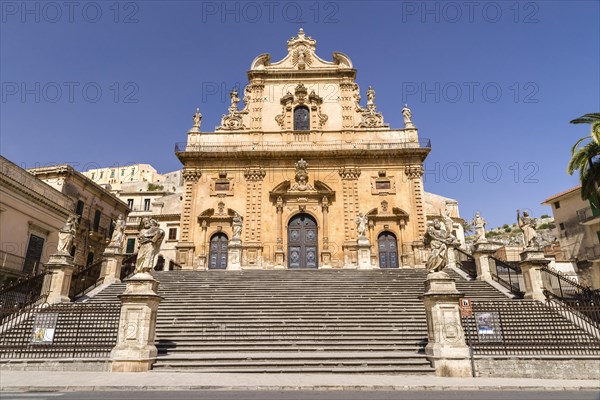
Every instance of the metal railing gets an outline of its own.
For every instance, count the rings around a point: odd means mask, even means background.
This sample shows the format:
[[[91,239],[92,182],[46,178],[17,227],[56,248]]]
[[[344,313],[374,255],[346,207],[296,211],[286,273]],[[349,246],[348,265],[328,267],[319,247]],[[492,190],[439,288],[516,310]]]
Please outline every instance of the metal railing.
[[[488,258],[492,279],[502,285],[518,298],[523,298],[524,294],[524,284],[521,269],[518,264],[518,262],[506,262],[490,255]]]
[[[134,273],[135,267],[136,266],[137,254],[132,254],[134,255],[130,255],[123,260],[121,268],[120,279],[122,281]]]
[[[23,275],[32,274],[37,274],[37,272],[42,271],[45,266],[37,260],[32,259],[28,259],[17,255],[0,250],[0,268],[8,270],[17,273],[22,273]]]
[[[44,358],[48,359],[57,358],[108,358],[112,349],[116,344],[119,324],[120,304],[74,303],[67,303],[43,307],[38,307],[30,312],[21,314],[17,320],[11,322],[9,327],[5,325],[0,333],[0,359]]]
[[[456,248],[456,263],[458,267],[463,271],[467,273],[471,278],[477,278],[477,270],[475,261],[474,257],[470,254],[460,249]]]
[[[587,322],[600,329],[600,291],[592,289],[572,280],[561,273],[545,265],[541,270],[542,280],[544,288],[544,293],[547,299],[560,302],[567,309],[581,317],[587,320]]]
[[[600,355],[600,339],[595,330],[566,317],[551,304],[545,304],[534,301],[472,301],[473,317],[462,318],[462,323],[467,341],[471,343],[475,355]]]
[[[348,143],[344,141],[328,141],[312,143],[307,147],[307,142],[293,142],[289,143],[281,142],[262,142],[258,143],[244,142],[238,142],[222,144],[212,143],[199,143],[189,144],[185,142],[176,143],[175,148],[175,152],[215,152],[219,153],[236,152],[265,152],[301,150],[306,151],[316,150],[321,151],[339,151],[384,150],[392,150],[416,148],[431,148],[431,143],[430,139],[421,138],[413,140],[400,140],[385,142],[357,141]]]
[[[20,314],[25,309],[30,306],[35,306],[44,302],[47,298],[49,289],[46,277],[49,273],[45,272],[40,274],[23,279],[9,286],[0,289],[0,325]]]
[[[101,276],[103,259],[100,260],[88,266],[78,266],[76,270],[73,273],[69,293],[69,297],[73,300],[84,295],[101,283]]]

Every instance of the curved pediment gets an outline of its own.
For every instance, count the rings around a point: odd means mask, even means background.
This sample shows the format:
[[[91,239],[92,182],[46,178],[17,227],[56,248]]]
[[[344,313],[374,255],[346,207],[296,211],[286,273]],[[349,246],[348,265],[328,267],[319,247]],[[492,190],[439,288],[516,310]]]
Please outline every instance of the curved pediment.
[[[251,65],[251,71],[264,70],[270,71],[287,70],[307,70],[338,69],[352,69],[352,63],[348,56],[340,52],[333,52],[333,61],[327,61],[319,57],[316,53],[316,41],[310,37],[306,36],[302,27],[296,36],[287,41],[288,53],[282,60],[271,63],[270,56],[268,53],[262,54],[255,58]]]

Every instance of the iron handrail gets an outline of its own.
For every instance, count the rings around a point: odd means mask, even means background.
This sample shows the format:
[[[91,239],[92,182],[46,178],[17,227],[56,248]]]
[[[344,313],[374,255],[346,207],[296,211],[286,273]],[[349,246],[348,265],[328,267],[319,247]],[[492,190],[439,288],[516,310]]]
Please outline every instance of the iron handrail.
[[[489,256],[488,260],[490,260],[491,270],[490,272],[493,280],[494,280],[506,288],[514,295],[519,298],[524,298],[524,290],[522,290],[520,278],[522,275],[521,269],[517,263],[511,263],[503,261],[493,256]]]
[[[99,284],[102,267],[103,259],[100,260],[88,266],[77,266],[77,270],[73,272],[69,293],[69,297],[73,300],[82,296],[90,290],[94,288]]]
[[[4,323],[15,316],[20,314],[24,309],[44,302],[48,296],[49,288],[46,277],[51,273],[46,271],[37,275],[28,277],[27,279],[22,279],[10,286],[0,289],[0,324]]]
[[[470,254],[456,247],[456,249],[458,256],[456,261],[458,266],[461,270],[465,272],[472,278],[477,278],[477,270],[475,261],[474,257]]]

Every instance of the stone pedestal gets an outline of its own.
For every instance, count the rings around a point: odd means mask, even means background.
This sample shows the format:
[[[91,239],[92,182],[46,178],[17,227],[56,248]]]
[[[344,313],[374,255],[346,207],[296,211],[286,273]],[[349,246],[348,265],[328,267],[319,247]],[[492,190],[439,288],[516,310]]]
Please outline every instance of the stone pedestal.
[[[525,286],[524,291],[525,291],[524,298],[542,301],[545,301],[546,297],[543,293],[544,287],[541,272],[541,268],[549,264],[551,262],[545,259],[542,251],[535,249],[526,249],[520,254],[521,260],[519,263],[522,273]]]
[[[369,240],[365,237],[359,237],[357,241],[358,259],[358,269],[372,269],[371,262],[371,253],[370,244]]]
[[[275,262],[274,269],[284,269],[286,268],[284,263],[285,261],[285,253],[282,248],[278,248],[275,252]]]
[[[241,270],[242,246],[242,242],[238,239],[232,239],[228,245],[228,253],[227,270]]]
[[[454,248],[449,246],[447,250],[447,260],[446,267],[450,267],[455,268],[456,266],[456,262],[457,258],[456,251]]]
[[[49,287],[49,291],[47,299],[48,304],[66,303],[70,302],[69,293],[71,284],[72,276],[75,266],[73,262],[73,257],[67,254],[55,254],[50,256],[49,260],[46,264],[46,269],[50,272],[45,279],[50,283],[45,283],[45,287]]]
[[[193,257],[195,247],[194,243],[190,242],[180,242],[176,245],[177,263],[181,265],[181,270],[193,270],[195,269]]]
[[[321,269],[332,269],[331,262],[331,254],[328,250],[324,250],[321,254],[321,263],[319,267]]]
[[[421,297],[425,305],[428,330],[428,343],[425,349],[425,353],[435,369],[438,376],[457,377],[472,377],[472,371],[469,350],[465,342],[465,337],[460,317],[459,299],[462,295],[457,290],[454,280],[442,271],[428,274],[425,284],[425,294]]]
[[[126,281],[127,285],[125,292],[119,296],[121,301],[121,310],[117,343],[111,353],[112,365],[110,369],[114,372],[144,372],[150,370],[157,357],[157,349],[154,343],[156,326],[157,310],[162,298],[157,293],[159,283],[149,273],[138,273]]]
[[[475,261],[477,272],[477,279],[484,281],[492,281],[491,268],[490,269],[489,257],[493,255],[497,250],[498,246],[491,243],[485,242],[479,242],[474,244],[473,255]]]
[[[122,281],[120,279],[123,256],[119,247],[115,246],[108,246],[103,253],[102,270],[100,275],[103,279],[103,284],[108,284],[119,283]]]

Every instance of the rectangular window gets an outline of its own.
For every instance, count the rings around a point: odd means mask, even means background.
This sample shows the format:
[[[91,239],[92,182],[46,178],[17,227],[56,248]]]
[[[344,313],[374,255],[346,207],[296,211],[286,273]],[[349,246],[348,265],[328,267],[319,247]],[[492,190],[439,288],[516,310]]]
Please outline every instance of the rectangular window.
[[[134,200],[135,199],[127,199],[127,204],[129,208],[133,210]]]
[[[133,254],[135,250],[135,238],[128,238],[127,241],[126,250],[126,254]]]
[[[100,179],[104,178],[103,177],[103,171],[101,171],[100,174]]]
[[[24,273],[29,274],[36,272],[41,258],[45,239],[41,237],[31,234],[30,236],[25,258],[23,270]]]
[[[123,169],[121,169],[121,174],[119,175],[124,176],[125,170]]]
[[[561,230],[565,230],[565,226],[564,223],[560,223],[559,226]]]
[[[376,181],[376,189],[378,190],[382,190],[391,189],[391,184],[389,180],[386,180],[382,181]]]
[[[83,214],[84,208],[84,202],[81,200],[80,199],[77,203],[76,209],[76,213],[78,216],[78,223],[81,223],[81,219]]]
[[[113,178],[115,177],[115,170],[111,170],[111,174],[110,177]]]
[[[100,210],[96,210],[94,216],[93,227],[93,231],[97,232],[99,229],[101,214]]]
[[[95,172],[91,174],[91,179],[94,180],[95,178]]]
[[[230,182],[216,182],[215,185],[215,190],[218,191],[229,191],[230,189]]]
[[[555,203],[554,201],[554,205],[555,209],[559,209],[560,207],[560,201],[556,201]]]
[[[144,202],[144,211],[150,211],[150,199],[145,199]]]
[[[176,240],[177,236],[177,228],[169,228],[168,240]]]

